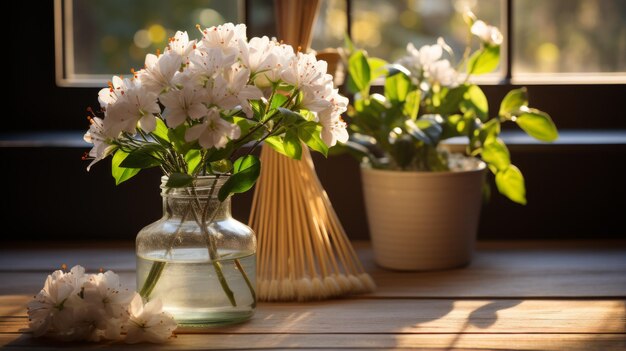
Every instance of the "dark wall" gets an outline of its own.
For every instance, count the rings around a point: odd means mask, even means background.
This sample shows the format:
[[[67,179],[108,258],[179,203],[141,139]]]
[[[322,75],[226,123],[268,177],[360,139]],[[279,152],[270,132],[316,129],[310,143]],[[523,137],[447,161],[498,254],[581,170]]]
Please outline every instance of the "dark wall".
[[[110,164],[108,160],[94,166],[89,174],[85,169],[87,163],[80,160],[83,150],[79,148],[0,148],[0,157],[5,165],[5,189],[1,200],[3,231],[2,240],[46,239],[51,240],[90,239],[133,239],[140,228],[159,218],[161,213],[161,200],[159,195],[160,173],[155,169],[145,171],[126,183],[116,187],[110,173]],[[626,230],[626,182],[625,145],[589,147],[556,147],[551,153],[529,147],[512,147],[512,159],[522,170],[526,178],[528,191],[528,205],[521,206],[508,201],[494,190],[491,201],[483,206],[478,239],[623,239]],[[327,158],[315,154],[318,174],[349,236],[354,239],[367,239],[368,232],[361,189],[359,167],[356,161],[345,155]],[[234,217],[243,222],[247,221],[252,196],[251,192],[235,197],[233,204]],[[454,220],[455,213],[450,213],[450,220]]]
[[[87,173],[80,158],[87,149],[68,148],[0,147],[5,192],[1,198],[2,240],[33,239],[131,239],[140,228],[160,216],[159,175],[155,170],[149,171],[116,188],[110,174],[110,162],[103,162]],[[511,147],[513,162],[523,170],[527,183],[529,204],[525,207],[513,204],[495,193],[490,203],[484,206],[480,226],[479,239],[522,239],[623,238],[626,231],[626,184],[626,151],[623,145],[532,147]],[[20,35],[9,35],[5,47],[15,54],[16,64],[10,68],[11,86],[5,104],[9,105],[0,128],[0,133],[60,130],[86,130],[85,107],[97,105],[97,88],[58,88],[54,82],[54,55],[53,2],[49,0],[36,3],[18,2],[14,13],[28,14],[28,24],[19,27]],[[626,88],[622,85],[539,85],[528,87],[532,105],[550,113],[560,129],[605,129],[626,128]],[[326,160],[316,157],[318,173],[349,235],[353,238],[366,238],[368,234],[357,163],[347,156],[335,156]],[[234,200],[234,216],[246,222],[252,191]],[[510,86],[484,86],[493,111]]]

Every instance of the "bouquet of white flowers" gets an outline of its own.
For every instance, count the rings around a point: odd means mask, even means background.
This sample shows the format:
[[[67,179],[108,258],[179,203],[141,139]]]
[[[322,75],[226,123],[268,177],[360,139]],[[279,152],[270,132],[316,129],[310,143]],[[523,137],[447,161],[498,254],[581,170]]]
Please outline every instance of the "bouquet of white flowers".
[[[109,155],[113,155],[113,174],[118,184],[132,177],[142,169],[159,166],[170,179],[170,185],[179,187],[191,184],[193,177],[202,174],[219,174],[242,171],[232,168],[236,152],[250,142],[255,142],[248,150],[245,163],[256,170],[259,166],[258,160],[249,154],[263,140],[279,152],[293,158],[300,159],[302,143],[324,154],[338,141],[347,141],[346,125],[339,116],[347,109],[348,100],[335,89],[325,61],[317,61],[314,55],[294,51],[292,47],[266,37],[247,39],[245,25],[227,24],[202,30],[202,40],[189,40],[187,32],[176,32],[163,54],[147,54],[144,69],[133,71],[133,79],[113,78],[108,87],[100,90],[99,97],[104,119],[92,112],[90,129],[85,135],[85,140],[95,145],[88,155],[93,160],[89,167]],[[255,177],[231,177],[221,197],[243,189],[248,190],[254,183]]]

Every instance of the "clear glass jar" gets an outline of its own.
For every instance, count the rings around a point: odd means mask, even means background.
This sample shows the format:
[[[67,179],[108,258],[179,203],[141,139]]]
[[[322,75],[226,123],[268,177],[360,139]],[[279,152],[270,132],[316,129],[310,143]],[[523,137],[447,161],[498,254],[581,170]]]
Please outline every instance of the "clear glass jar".
[[[140,231],[136,239],[137,271],[137,288],[141,295],[148,299],[160,298],[166,311],[172,314],[181,327],[201,327],[235,323],[247,320],[254,314],[256,303],[256,240],[252,229],[231,217],[230,197],[221,203],[217,198],[219,190],[228,177],[204,176],[194,181],[194,186],[185,188],[166,188],[167,177],[162,178],[163,217]]]

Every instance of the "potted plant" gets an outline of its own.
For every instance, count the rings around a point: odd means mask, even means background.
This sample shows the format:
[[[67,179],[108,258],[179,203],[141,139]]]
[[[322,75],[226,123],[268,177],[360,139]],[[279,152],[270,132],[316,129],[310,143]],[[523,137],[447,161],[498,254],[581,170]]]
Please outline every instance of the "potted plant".
[[[351,136],[345,146],[363,160],[361,170],[366,207],[376,262],[383,267],[402,270],[429,270],[463,266],[470,261],[480,213],[482,188],[487,170],[495,175],[495,183],[500,193],[518,204],[526,204],[524,179],[520,170],[512,164],[508,148],[499,136],[502,124],[515,123],[530,136],[542,141],[552,141],[558,138],[557,129],[548,114],[528,106],[527,90],[523,88],[510,91],[504,98],[497,113],[489,112],[487,98],[479,86],[471,82],[472,76],[491,72],[498,67],[502,37],[498,29],[478,20],[470,13],[465,16],[470,38],[463,56],[455,63],[454,53],[441,37],[436,44],[417,49],[410,43],[407,47],[407,55],[391,65],[380,58],[369,57],[363,50],[352,50],[348,62],[349,78],[348,87],[356,93],[349,111]],[[464,155],[452,153],[446,149],[445,140],[456,137],[466,137],[467,147]],[[384,77],[384,94],[371,93],[372,83],[380,76]],[[480,47],[472,51],[470,42],[476,38],[480,41]]]

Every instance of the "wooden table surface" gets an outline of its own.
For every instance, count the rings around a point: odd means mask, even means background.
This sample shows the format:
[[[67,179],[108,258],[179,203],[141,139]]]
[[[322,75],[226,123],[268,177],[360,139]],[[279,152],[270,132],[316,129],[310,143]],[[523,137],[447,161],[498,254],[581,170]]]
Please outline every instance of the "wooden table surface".
[[[0,346],[18,349],[79,349],[109,347],[128,349],[401,349],[460,350],[626,350],[626,242],[489,242],[479,244],[475,259],[468,268],[436,272],[406,273],[383,270],[374,264],[371,249],[367,243],[355,243],[359,256],[378,285],[377,291],[371,294],[334,300],[305,303],[260,303],[252,321],[236,326],[216,328],[204,334],[178,334],[176,338],[163,345],[87,344],[67,344],[34,338],[22,331],[27,325],[26,304],[41,288],[47,274],[64,263],[71,266],[79,263],[92,272],[99,268],[112,269],[121,276],[124,282],[134,287],[134,253],[132,243],[107,243],[31,245],[3,245],[0,250]]]

